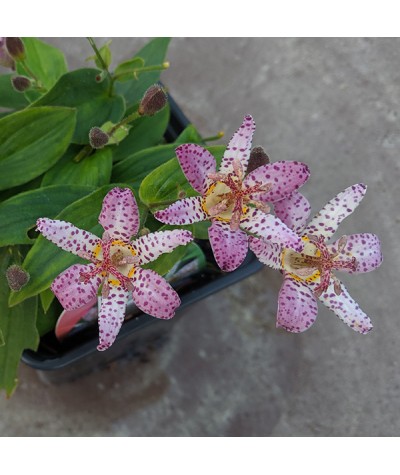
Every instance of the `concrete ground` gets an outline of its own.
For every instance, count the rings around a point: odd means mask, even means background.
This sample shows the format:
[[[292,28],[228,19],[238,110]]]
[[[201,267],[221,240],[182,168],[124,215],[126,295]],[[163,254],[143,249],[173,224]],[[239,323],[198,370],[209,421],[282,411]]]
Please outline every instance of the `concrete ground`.
[[[176,326],[169,342],[143,360],[123,360],[75,381],[58,385],[44,383],[31,368],[21,366],[19,387],[11,400],[0,399],[0,434],[6,436],[380,436],[400,436],[400,329],[396,295],[399,290],[400,254],[398,250],[400,189],[400,87],[400,39],[285,39],[177,38],[172,41],[168,57],[172,67],[162,76],[177,102],[206,137],[224,129],[228,139],[241,122],[244,114],[253,114],[257,124],[254,144],[264,146],[272,160],[298,160],[306,162],[311,168],[311,180],[302,188],[316,211],[347,186],[363,181],[369,188],[366,197],[354,214],[341,226],[342,233],[371,232],[380,235],[384,254],[384,264],[373,273],[343,279],[351,293],[373,320],[374,330],[365,337],[353,332],[328,310],[320,306],[317,323],[304,334],[294,335],[275,329],[275,314],[281,275],[267,268],[248,279],[198,303]],[[82,66],[90,51],[84,39],[50,39],[66,52],[71,67]],[[146,41],[142,39],[115,39],[112,45],[118,59],[126,58]]]

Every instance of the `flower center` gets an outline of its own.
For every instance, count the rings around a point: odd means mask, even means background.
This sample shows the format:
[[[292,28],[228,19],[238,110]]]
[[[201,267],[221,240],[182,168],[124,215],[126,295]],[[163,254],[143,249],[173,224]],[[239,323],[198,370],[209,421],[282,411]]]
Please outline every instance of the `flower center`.
[[[134,274],[135,268],[139,263],[139,259],[136,255],[136,252],[130,244],[121,240],[110,239],[107,233],[104,234],[102,242],[97,245],[89,259],[97,266],[91,272],[82,272],[79,277],[83,282],[87,282],[96,275],[100,275],[103,280],[103,284],[102,293],[103,297],[107,297],[109,290],[109,285],[121,286],[126,290],[132,290],[133,286],[131,280],[132,275]]]
[[[248,212],[248,204],[258,208],[267,213],[270,211],[269,206],[262,202],[250,198],[251,194],[269,191],[272,185],[259,183],[250,187],[243,184],[243,179],[244,175],[242,167],[239,161],[235,160],[233,163],[233,172],[227,174],[221,173],[212,173],[207,176],[214,181],[207,191],[203,200],[203,210],[210,216],[219,220],[230,222],[230,226],[233,231],[239,228],[241,217]]]
[[[290,249],[285,249],[282,253],[282,264],[284,269],[291,273],[294,278],[308,282],[312,282],[320,279],[319,284],[315,287],[314,292],[315,296],[318,297],[329,288],[331,280],[334,284],[334,291],[338,296],[342,291],[339,280],[332,273],[333,270],[337,270],[348,269],[355,270],[357,265],[356,257],[351,257],[343,259],[339,258],[339,255],[345,247],[347,239],[344,235],[339,241],[337,251],[331,253],[327,246],[323,236],[319,236],[309,235],[301,237],[305,243],[304,248],[302,253],[298,253]]]

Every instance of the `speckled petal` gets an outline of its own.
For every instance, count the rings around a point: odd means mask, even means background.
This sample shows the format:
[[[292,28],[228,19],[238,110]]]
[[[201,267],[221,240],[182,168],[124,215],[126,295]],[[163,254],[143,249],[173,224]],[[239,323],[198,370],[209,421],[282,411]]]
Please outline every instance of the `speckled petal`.
[[[270,214],[266,214],[258,209],[251,207],[241,220],[240,225],[241,228],[255,235],[263,238],[269,241],[275,242],[282,245],[282,246],[292,248],[298,251],[302,250],[304,246],[300,236],[290,229],[278,218]]]
[[[80,281],[80,274],[83,272],[87,273],[91,271],[95,268],[94,264],[83,265],[79,264],[75,264],[56,277],[51,286],[51,290],[57,297],[64,309],[69,310],[77,309],[85,305],[96,296],[99,287],[101,283],[101,278],[97,275],[94,277],[87,283]]]
[[[163,223],[170,224],[181,225],[190,224],[208,219],[210,218],[207,213],[203,210],[202,203],[202,199],[199,195],[195,197],[185,198],[174,203],[164,210],[157,211],[154,215],[157,219]]]
[[[212,182],[208,177],[208,173],[216,173],[216,161],[209,151],[199,145],[193,144],[184,144],[177,147],[176,152],[179,162],[184,173],[191,186],[203,196]]]
[[[363,312],[359,306],[349,294],[345,287],[341,282],[341,287],[342,291],[340,295],[336,295],[334,291],[333,283],[331,283],[326,292],[319,297],[319,300],[331,310],[346,324],[355,331],[364,334],[369,332],[373,326],[368,316]]]
[[[264,184],[272,184],[270,191],[262,193],[257,193],[251,196],[265,202],[274,202],[279,201],[289,196],[307,181],[310,175],[309,169],[307,165],[301,162],[293,161],[281,161],[264,165],[257,168],[246,177],[244,181],[245,186],[251,187],[259,183]]]
[[[169,319],[173,317],[180,304],[180,299],[177,293],[164,278],[152,270],[137,268],[133,277],[133,282],[134,288],[132,292],[132,297],[137,307],[149,315],[162,319]]]
[[[162,231],[156,232],[143,236],[131,243],[133,247],[136,251],[140,260],[140,265],[143,265],[156,259],[163,253],[170,253],[178,246],[187,244],[194,239],[191,232],[184,230],[172,230],[170,231]]]
[[[365,184],[356,184],[349,187],[340,193],[325,206],[310,222],[304,230],[302,234],[322,235],[329,239],[335,232],[341,222],[355,210],[365,195],[367,188]]]
[[[307,222],[311,209],[309,201],[300,193],[296,191],[289,197],[275,203],[274,204],[274,209],[275,215],[281,219],[283,223],[297,233],[300,234]]]
[[[37,221],[37,229],[42,233],[44,237],[52,242],[62,249],[89,260],[93,251],[101,241],[98,237],[88,231],[82,230],[67,222],[58,220],[54,220],[46,218],[39,218]]]
[[[125,317],[125,310],[129,295],[129,291],[126,290],[121,286],[110,285],[109,296],[101,298],[101,305],[98,318],[99,330],[99,344],[97,347],[98,351],[103,351],[109,348],[114,342],[119,332]]]
[[[281,327],[290,332],[299,333],[308,329],[315,321],[317,316],[318,310],[317,302],[310,288],[304,282],[293,279],[290,275],[286,274],[279,295],[278,304],[277,327]]]
[[[282,248],[279,244],[264,240],[253,236],[249,236],[249,246],[252,251],[262,263],[266,265],[275,269],[282,269],[281,260]]]
[[[372,271],[381,265],[383,258],[379,239],[376,235],[368,233],[362,233],[360,234],[346,235],[347,240],[339,258],[345,258],[348,256],[357,258],[357,267],[355,272],[350,269],[340,269],[340,270],[351,274],[356,273],[364,273]],[[329,246],[331,252],[333,253],[337,251],[339,240]]]
[[[229,173],[233,172],[233,161],[238,160],[241,164],[244,172],[246,171],[249,159],[252,140],[256,125],[251,115],[245,116],[242,124],[232,137],[228,145],[223,157],[220,168],[220,172],[225,173]]]
[[[229,223],[216,220],[213,220],[212,224],[209,229],[209,237],[214,256],[219,267],[226,272],[230,272],[239,267],[246,257],[248,250],[248,236],[241,230],[231,231]]]
[[[139,213],[136,201],[131,190],[127,188],[122,189],[115,187],[104,198],[101,212],[99,218],[99,222],[102,226],[110,235],[114,239],[120,239],[127,241],[133,236],[137,234],[139,227]]]

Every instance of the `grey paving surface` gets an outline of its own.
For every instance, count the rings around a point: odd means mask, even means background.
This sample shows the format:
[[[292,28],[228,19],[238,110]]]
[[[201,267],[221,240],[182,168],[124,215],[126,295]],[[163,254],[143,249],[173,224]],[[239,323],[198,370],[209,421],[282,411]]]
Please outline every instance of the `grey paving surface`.
[[[400,189],[399,157],[400,153],[400,41],[396,39],[179,39],[172,40],[169,58],[172,68],[164,74],[164,79],[178,103],[203,133],[208,136],[223,128],[229,138],[246,113],[252,113],[257,123],[255,144],[264,146],[273,160],[301,160],[308,163],[312,172],[311,180],[303,189],[316,211],[341,190],[356,182],[364,182],[370,186],[366,198],[354,214],[341,227],[342,233],[373,232],[381,237],[385,259],[381,268],[373,273],[344,279],[350,291],[373,320],[374,330],[366,336],[357,335],[321,306],[316,324],[303,335],[290,335],[275,329],[274,320],[281,275],[268,269],[198,304],[178,322],[169,342],[142,362],[125,360],[73,382],[57,385],[45,384],[31,368],[22,367],[20,373],[21,385],[11,400],[0,399],[0,435],[18,435],[255,436],[400,436],[400,331],[398,305],[400,254],[398,250]],[[90,52],[83,39],[51,39],[66,51],[71,66],[79,66]],[[113,45],[121,59],[137,49],[145,40],[115,39]]]

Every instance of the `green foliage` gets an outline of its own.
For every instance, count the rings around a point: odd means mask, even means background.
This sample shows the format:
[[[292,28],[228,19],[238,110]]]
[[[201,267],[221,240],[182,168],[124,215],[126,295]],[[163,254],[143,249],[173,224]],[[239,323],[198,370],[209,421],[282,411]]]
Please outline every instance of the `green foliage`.
[[[107,121],[117,122],[122,119],[125,111],[125,102],[121,95],[109,95],[110,81],[107,75],[100,83],[96,79],[100,73],[100,70],[87,68],[73,71],[62,76],[50,91],[33,104],[35,107],[45,105],[73,107],[77,110],[76,126],[72,140],[73,143],[84,144],[89,143],[88,135],[91,128],[95,126],[100,126]]]
[[[67,73],[68,71],[64,54],[59,49],[36,38],[23,38],[26,56],[24,63],[17,63],[17,73],[29,76],[31,71],[34,75],[34,79],[37,79],[44,88],[49,90],[63,74]]]
[[[138,103],[149,86],[159,81],[160,77],[160,71],[152,71],[150,72],[145,72],[139,75],[137,80],[126,82],[117,82],[115,85],[116,91],[124,96],[128,108],[137,103]],[[145,45],[134,57],[143,60],[145,67],[159,65],[164,62],[170,38],[164,38],[160,37],[154,39]]]
[[[71,185],[54,185],[43,188],[40,188],[15,195],[0,204],[0,221],[3,228],[8,231],[0,233],[0,247],[3,246],[19,244],[33,244],[34,240],[27,236],[28,231],[36,226],[36,220],[40,217],[46,217],[53,218],[69,205],[92,192],[94,187]]]
[[[10,188],[27,182],[38,176],[50,168],[62,156],[69,144],[75,126],[76,114],[74,109],[62,107],[36,107],[11,114],[0,120],[0,166],[1,170],[0,181],[0,190]]]
[[[115,79],[121,82],[125,82],[133,79],[138,81],[138,76],[137,69],[144,67],[145,63],[143,59],[139,57],[134,58],[123,62],[118,65],[114,72]]]
[[[0,107],[3,107],[13,109],[19,109],[27,106],[29,103],[24,94],[19,92],[15,91],[11,83],[11,78],[15,75],[11,74],[7,74],[5,75],[0,75]]]
[[[113,153],[114,161],[117,162],[124,159],[141,150],[158,144],[162,141],[169,122],[170,112],[169,105],[153,116],[149,117],[141,117],[133,123],[128,136],[114,149]]]
[[[41,186],[48,186],[52,184],[60,184],[83,185],[97,187],[102,186],[110,182],[112,167],[112,152],[110,148],[101,149],[77,163],[73,159],[77,154],[81,147],[71,146],[60,160],[50,169],[44,174]]]
[[[39,341],[39,337],[36,326],[37,297],[26,300],[21,304],[12,308],[8,308],[8,300],[10,292],[6,279],[2,278],[0,281],[0,330],[4,343],[0,348],[0,388],[6,391],[7,396],[11,396],[16,387],[18,381],[17,376],[17,371],[21,355],[24,349],[28,349],[36,350]],[[10,264],[12,256],[8,248],[0,248],[0,274],[3,275]]]
[[[112,55],[110,47],[110,45],[112,41],[111,40],[99,48],[99,53],[105,66],[106,66],[107,69],[111,65],[112,59]],[[92,56],[91,56],[86,59],[86,61],[93,60],[99,69],[103,69],[103,65],[99,58],[98,58],[96,54]]]

